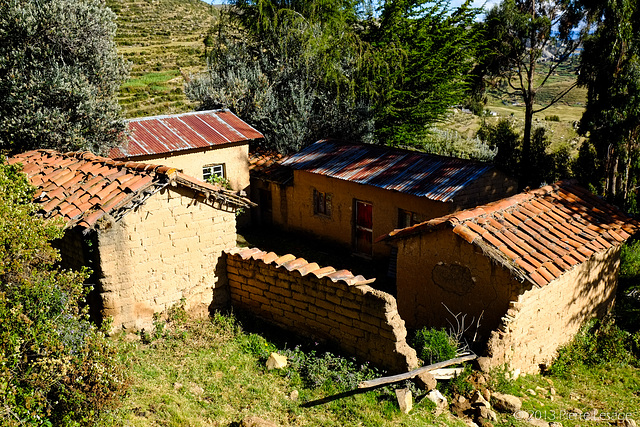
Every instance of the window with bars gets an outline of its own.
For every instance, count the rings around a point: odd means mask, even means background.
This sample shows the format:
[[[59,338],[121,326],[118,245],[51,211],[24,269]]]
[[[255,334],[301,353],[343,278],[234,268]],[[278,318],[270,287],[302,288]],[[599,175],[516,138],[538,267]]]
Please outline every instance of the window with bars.
[[[226,178],[224,164],[212,164],[203,166],[203,180],[208,182],[214,178],[212,177]]]
[[[331,216],[332,204],[332,197],[331,193],[321,192],[314,189],[313,193],[314,201],[314,214],[317,215]]]

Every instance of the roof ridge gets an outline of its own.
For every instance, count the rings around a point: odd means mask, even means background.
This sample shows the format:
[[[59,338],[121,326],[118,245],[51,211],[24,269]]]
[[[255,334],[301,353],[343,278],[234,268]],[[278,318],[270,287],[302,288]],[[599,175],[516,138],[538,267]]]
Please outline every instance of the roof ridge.
[[[55,150],[37,150],[40,151],[47,151],[60,154],[60,155],[75,158],[80,160],[89,161],[102,164],[108,166],[120,167],[125,168],[135,173],[146,172],[153,172],[157,174],[163,175],[171,179],[183,170],[167,166],[143,162],[122,161],[103,156],[97,155],[89,151],[78,151],[63,153],[56,152]]]

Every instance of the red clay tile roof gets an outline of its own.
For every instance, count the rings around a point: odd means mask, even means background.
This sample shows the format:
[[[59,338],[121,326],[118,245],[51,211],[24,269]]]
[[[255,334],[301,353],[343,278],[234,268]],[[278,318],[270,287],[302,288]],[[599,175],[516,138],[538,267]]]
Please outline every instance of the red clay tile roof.
[[[291,168],[281,165],[280,161],[285,157],[281,154],[276,152],[270,152],[259,149],[253,149],[249,155],[249,170],[252,178],[257,178],[262,180],[284,184],[290,183],[293,178],[293,172]]]
[[[250,259],[262,261],[266,264],[275,264],[277,268],[283,267],[289,271],[297,271],[303,276],[313,273],[318,278],[326,277],[334,282],[342,281],[351,286],[365,285],[373,282],[377,279],[365,279],[362,275],[354,276],[349,270],[341,270],[337,271],[332,266],[320,268],[317,263],[310,263],[303,258],[299,258],[290,254],[279,256],[273,252],[268,253],[257,248],[240,248],[236,247],[225,250],[225,253],[232,255],[237,255],[244,259]]]
[[[176,169],[165,166],[142,163],[117,161],[87,152],[61,153],[51,150],[34,150],[8,158],[9,164],[22,163],[23,169],[32,184],[38,188],[33,200],[41,206],[40,213],[47,218],[60,217],[64,219],[68,227],[78,226],[90,229],[101,217],[108,213],[119,218],[132,208],[141,204],[151,195],[170,184],[182,185],[193,189],[208,199],[236,207],[247,207],[252,205],[249,201],[229,191],[184,175]]]
[[[228,110],[211,110],[171,115],[157,116],[132,119],[128,121],[129,134],[128,141],[124,146],[111,149],[109,157],[116,159],[121,159],[195,149],[202,149],[224,144],[254,140],[263,138],[262,134],[236,116]]]
[[[523,193],[476,208],[455,213],[406,228],[393,231],[381,237],[377,241],[398,239],[443,228],[451,228],[454,233],[470,243],[482,248],[483,252],[507,268],[520,279],[530,281],[538,286],[544,286],[576,265],[585,261],[592,255],[606,250],[613,246],[617,246],[640,230],[640,222],[627,216],[623,212],[570,181],[565,181]]]

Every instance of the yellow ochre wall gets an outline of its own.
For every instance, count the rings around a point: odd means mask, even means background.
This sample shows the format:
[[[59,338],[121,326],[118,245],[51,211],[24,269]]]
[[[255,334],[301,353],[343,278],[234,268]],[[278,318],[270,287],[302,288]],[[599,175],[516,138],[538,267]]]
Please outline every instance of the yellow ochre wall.
[[[398,311],[408,327],[415,328],[426,326],[449,327],[447,319],[455,325],[456,321],[443,304],[454,314],[466,315],[465,327],[481,315],[478,342],[488,342],[486,354],[480,361],[483,369],[500,366],[506,363],[512,368],[531,373],[539,371],[540,365],[548,363],[555,357],[558,347],[570,341],[583,323],[594,317],[601,317],[611,309],[614,300],[619,266],[619,247],[597,254],[552,282],[540,288],[527,282],[520,283],[504,268],[495,263],[478,248],[457,236],[449,229],[441,229],[398,240],[397,277],[397,295]]]
[[[396,279],[398,310],[408,327],[417,328],[424,326],[449,327],[448,321],[455,323],[455,319],[448,309],[454,314],[466,315],[467,325],[481,317],[480,332],[484,339],[488,339],[490,332],[500,324],[502,317],[509,307],[509,302],[514,300],[524,285],[514,280],[506,270],[493,262],[478,249],[457,236],[449,229],[443,229],[398,240],[397,273]]]
[[[273,193],[274,215],[274,224],[287,225],[292,229],[300,230],[350,246],[353,246],[353,234],[355,199],[372,203],[373,207],[373,239],[398,228],[398,211],[402,209],[420,214],[426,220],[442,216],[463,208],[474,207],[480,203],[486,203],[515,193],[517,187],[514,181],[497,171],[490,171],[468,185],[456,198],[453,202],[444,202],[434,201],[426,198],[338,179],[303,171],[294,170],[294,187],[288,187],[286,197],[287,202],[286,217],[276,215],[275,207],[279,199]],[[313,204],[313,189],[332,194],[332,216],[314,215]],[[373,256],[388,256],[391,248],[383,243],[374,243]],[[281,217],[284,222],[277,222]]]
[[[220,145],[205,149],[180,151],[158,155],[148,156],[141,156],[130,159],[131,161],[153,163],[174,167],[180,169],[186,174],[201,180],[203,179],[202,168],[205,165],[225,163],[225,173],[233,190],[238,191],[242,190],[247,191],[249,184],[249,168],[248,157],[249,145],[247,141],[239,143]]]
[[[235,213],[217,209],[194,198],[192,190],[182,187],[167,187],[147,200],[144,205],[126,215],[118,222],[104,220],[99,223],[98,239],[99,263],[102,276],[99,280],[100,294],[103,305],[103,315],[113,317],[113,329],[139,330],[151,327],[154,312],[162,312],[184,299],[186,310],[195,315],[208,315],[211,303],[227,303],[214,300],[214,291],[219,280],[226,281],[226,272],[218,263],[223,250],[235,245],[236,235]]]

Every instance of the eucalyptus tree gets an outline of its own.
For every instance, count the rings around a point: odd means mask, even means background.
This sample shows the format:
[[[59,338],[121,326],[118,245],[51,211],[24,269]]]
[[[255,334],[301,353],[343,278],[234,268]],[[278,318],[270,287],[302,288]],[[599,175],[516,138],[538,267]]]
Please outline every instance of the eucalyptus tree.
[[[482,62],[482,68],[485,73],[503,83],[505,91],[522,99],[525,109],[525,120],[522,141],[522,149],[521,186],[539,184],[530,180],[537,175],[531,168],[533,116],[560,101],[576,84],[572,84],[544,105],[538,106],[538,92],[549,80],[561,65],[567,61],[576,52],[586,31],[586,27],[582,26],[584,16],[582,8],[576,6],[573,0],[505,0],[487,12],[485,19],[485,30],[489,41]],[[549,66],[541,73],[541,62],[546,54]]]
[[[579,176],[584,182],[592,185],[610,200],[637,212],[634,187],[637,188],[640,168],[640,7],[636,0],[607,0],[602,2],[584,1],[591,22],[596,25],[595,30],[585,38],[578,83],[588,89],[586,109],[580,122],[579,132],[589,137],[581,147],[578,160]]]
[[[117,53],[113,39],[116,31],[115,16],[102,0],[2,0],[0,4],[0,151],[13,153],[36,148],[54,148],[60,150],[89,149],[95,151],[105,151],[123,139],[124,124],[116,98],[117,89],[128,74],[127,64]]]

